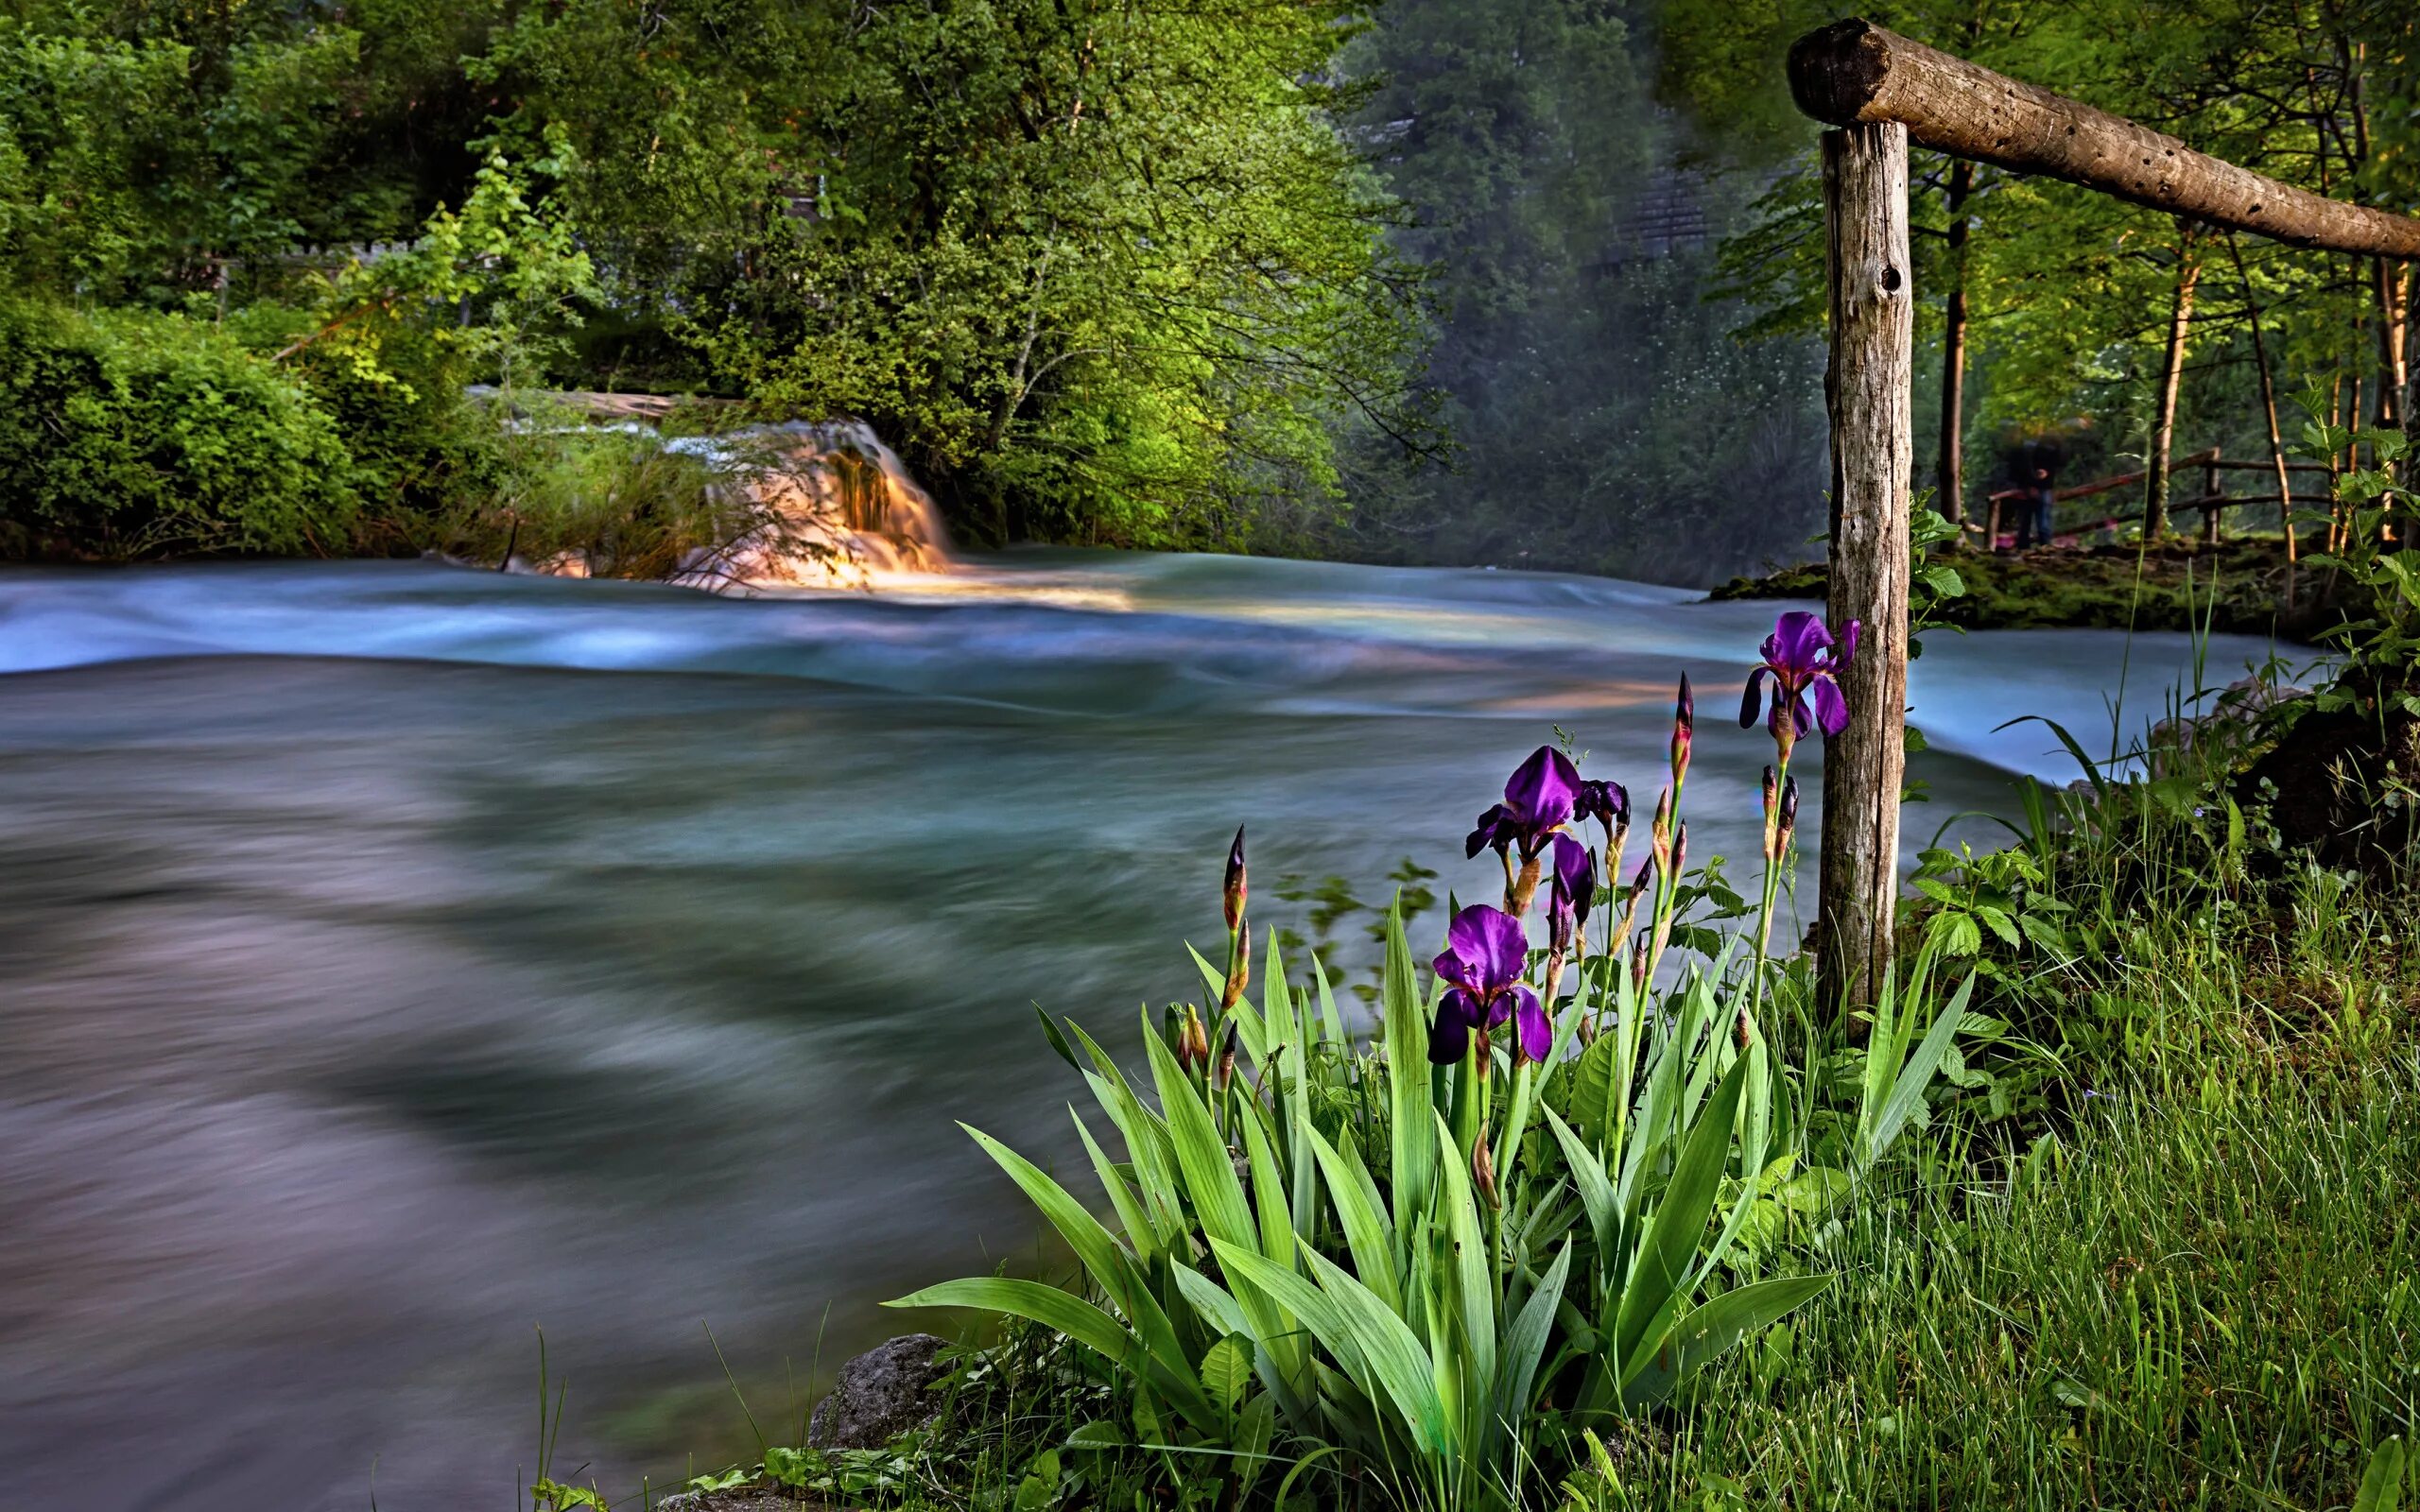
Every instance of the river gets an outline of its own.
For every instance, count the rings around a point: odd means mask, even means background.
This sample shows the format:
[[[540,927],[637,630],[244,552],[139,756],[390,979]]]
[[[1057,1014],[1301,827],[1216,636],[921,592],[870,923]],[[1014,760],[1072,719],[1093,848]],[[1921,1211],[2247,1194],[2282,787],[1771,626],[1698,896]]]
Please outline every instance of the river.
[[[668,587],[508,577],[422,564],[222,566],[0,575],[0,1506],[96,1512],[302,1512],[503,1506],[537,1452],[537,1339],[570,1389],[557,1471],[586,1466],[615,1496],[751,1443],[704,1329],[711,1326],[760,1419],[796,1422],[810,1379],[897,1321],[873,1301],[1036,1251],[1033,1218],[953,1121],[1063,1160],[1075,1083],[1034,1029],[1032,1002],[1132,1040],[1134,1009],[1198,989],[1181,942],[1219,938],[1218,875],[1231,831],[1250,823],[1256,919],[1304,927],[1280,881],[1344,876],[1372,902],[1406,857],[1478,899],[1496,880],[1460,842],[1512,765],[1561,724],[1598,774],[1653,802],[1677,675],[1701,689],[1691,844],[1752,884],[1762,737],[1728,717],[1774,605],[1698,605],[1684,592],[1585,577],[1130,554],[1030,552],[869,593],[729,601]],[[2052,631],[1934,636],[1910,682],[1932,804],[1909,812],[1911,847],[1960,810],[2012,812],[2011,773],[2069,781],[2075,765],[2028,713],[2055,716],[2104,748],[2122,677],[2133,729],[2191,664],[2184,638]],[[2221,637],[2206,678],[2223,684],[2268,646]]]

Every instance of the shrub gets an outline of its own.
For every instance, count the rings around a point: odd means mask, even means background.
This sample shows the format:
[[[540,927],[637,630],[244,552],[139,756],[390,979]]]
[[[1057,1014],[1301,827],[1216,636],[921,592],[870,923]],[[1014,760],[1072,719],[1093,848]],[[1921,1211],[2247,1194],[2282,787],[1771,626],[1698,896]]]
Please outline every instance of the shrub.
[[[1650,860],[1625,889],[1616,884],[1630,822],[1628,794],[1543,747],[1515,774],[1468,841],[1503,860],[1503,904],[1461,907],[1425,982],[1396,915],[1388,919],[1376,1043],[1361,1048],[1344,1033],[1323,973],[1298,988],[1272,944],[1258,1005],[1245,996],[1250,951],[1241,833],[1228,864],[1228,967],[1201,963],[1209,996],[1147,1029],[1148,1090],[1079,1028],[1044,1022],[1057,1049],[1089,1084],[1115,1143],[1077,1121],[1116,1232],[1050,1176],[977,1130],[973,1136],[1042,1211],[1081,1264],[1093,1299],[1009,1277],[947,1281],[890,1304],[978,1308],[1033,1320],[1074,1339],[1114,1366],[1127,1413],[1080,1427],[1071,1442],[1187,1457],[1177,1475],[1241,1503],[1271,1460],[1386,1481],[1399,1503],[1442,1507],[1518,1507],[1591,1443],[1825,1289],[1809,1243],[1926,1110],[1926,1093],[1962,1027],[1974,981],[1939,992],[1929,948],[1881,984],[1863,1047],[1814,1027],[1806,967],[1770,962],[1763,944],[1796,813],[1793,781],[1769,768],[1765,794],[1767,885],[1753,932],[1727,942],[1690,918],[1694,906],[1737,920],[1753,911],[1709,873],[1689,884],[1681,804],[1694,705],[1685,679],[1676,711],[1670,777],[1650,829]],[[1800,732],[1841,728],[1834,671],[1855,650],[1801,612],[1784,616],[1749,692],[1772,679],[1780,767]],[[1678,939],[1711,956],[1659,991],[1658,959]],[[1601,855],[1579,837],[1591,817],[1603,827]],[[1543,902],[1543,948],[1525,920]]]
[[[12,555],[70,555],[126,559],[175,552],[318,553],[343,547],[358,505],[354,459],[332,419],[306,386],[212,325],[178,316],[123,312],[94,318],[54,306],[0,305],[0,511]]]

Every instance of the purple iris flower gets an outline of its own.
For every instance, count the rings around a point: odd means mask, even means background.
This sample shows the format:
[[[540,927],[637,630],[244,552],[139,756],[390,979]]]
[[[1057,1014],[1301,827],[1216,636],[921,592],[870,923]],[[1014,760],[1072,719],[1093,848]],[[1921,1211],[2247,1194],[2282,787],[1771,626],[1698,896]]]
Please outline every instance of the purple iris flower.
[[[1451,987],[1443,998],[1428,1046],[1431,1062],[1449,1065],[1462,1058],[1473,1031],[1482,1033],[1510,1020],[1516,1023],[1518,1053],[1531,1061],[1544,1062],[1551,1048],[1552,1031],[1537,994],[1522,982],[1528,957],[1528,938],[1518,919],[1494,906],[1479,904],[1461,909],[1449,927],[1446,950],[1433,960],[1434,971]]]
[[[1596,879],[1596,858],[1582,843],[1565,834],[1554,836],[1553,876],[1550,885],[1547,919],[1551,948],[1558,953],[1567,950],[1575,932],[1593,905]]]
[[[1553,833],[1572,820],[1582,785],[1575,767],[1559,750],[1542,745],[1512,775],[1505,786],[1505,800],[1481,815],[1466,841],[1466,857],[1475,857],[1483,849],[1504,850],[1516,846],[1524,862],[1536,858]]]
[[[1795,610],[1782,614],[1761,646],[1762,663],[1750,674],[1743,695],[1740,722],[1742,729],[1754,725],[1764,699],[1763,682],[1769,674],[1774,679],[1768,724],[1777,740],[1789,741],[1808,734],[1819,726],[1828,738],[1845,727],[1849,715],[1836,679],[1855,654],[1860,630],[1859,621],[1850,621],[1838,644],[1821,618],[1810,611]]]
[[[1593,819],[1609,828],[1618,820],[1628,818],[1629,796],[1621,783],[1606,781],[1587,780],[1579,783],[1574,804],[1574,820]]]

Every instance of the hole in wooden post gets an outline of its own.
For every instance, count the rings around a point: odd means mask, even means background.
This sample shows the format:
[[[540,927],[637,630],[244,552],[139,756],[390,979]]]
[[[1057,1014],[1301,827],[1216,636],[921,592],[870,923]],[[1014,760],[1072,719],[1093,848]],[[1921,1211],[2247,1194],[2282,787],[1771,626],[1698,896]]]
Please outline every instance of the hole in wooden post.
[[[1894,266],[1889,266],[1884,269],[1881,280],[1882,286],[1886,292],[1896,292],[1901,286],[1903,280],[1900,270]]]

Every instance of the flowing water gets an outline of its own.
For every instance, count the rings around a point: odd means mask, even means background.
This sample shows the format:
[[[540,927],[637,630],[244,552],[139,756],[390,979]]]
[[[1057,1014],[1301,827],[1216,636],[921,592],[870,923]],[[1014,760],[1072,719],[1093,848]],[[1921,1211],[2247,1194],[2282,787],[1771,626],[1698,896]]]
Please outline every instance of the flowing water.
[[[1762,740],[1725,717],[1773,606],[1693,604],[1680,592],[1589,578],[1168,556],[1036,552],[862,593],[752,599],[385,563],[0,576],[0,1507],[294,1512],[505,1506],[537,1450],[535,1324],[571,1391],[557,1471],[587,1465],[614,1494],[750,1442],[701,1324],[712,1325],[759,1418],[790,1420],[813,1373],[897,1323],[879,1298],[1035,1252],[1035,1222],[953,1120],[1063,1162],[1077,1085],[1041,1040],[1028,1004],[1074,1015],[1131,1046],[1135,1008],[1198,990],[1181,943],[1219,938],[1218,872],[1234,825],[1250,822],[1256,919],[1303,926],[1280,879],[1344,876],[1371,902],[1407,856],[1476,899],[1496,881],[1459,842],[1512,765],[1560,723],[1600,774],[1653,800],[1677,674],[1702,690],[1691,847],[1751,883]],[[1911,681],[1933,804],[1910,811],[1910,845],[1961,809],[2013,812],[2010,774],[2075,775],[2032,712],[2105,746],[2121,668],[2137,724],[2190,661],[2180,637],[2036,632],[1935,637]],[[2208,678],[2222,683],[2266,646],[2221,641]]]

